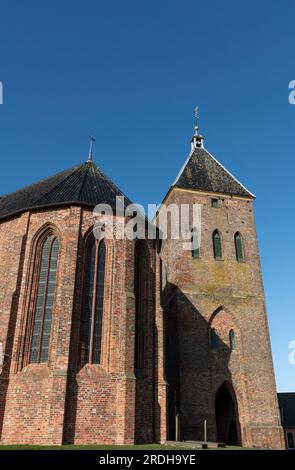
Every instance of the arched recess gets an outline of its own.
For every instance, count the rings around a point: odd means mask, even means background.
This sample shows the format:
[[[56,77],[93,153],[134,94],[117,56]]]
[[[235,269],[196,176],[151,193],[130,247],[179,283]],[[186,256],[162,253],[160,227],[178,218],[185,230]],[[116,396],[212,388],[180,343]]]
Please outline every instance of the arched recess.
[[[215,396],[215,411],[216,423],[217,441],[230,445],[241,445],[241,432],[239,418],[238,404],[234,388],[230,382],[226,381],[219,388]]]
[[[225,353],[229,354],[234,351],[241,349],[241,343],[240,339],[241,335],[240,330],[232,313],[226,307],[222,306],[217,307],[211,316],[208,323],[209,341],[211,337],[211,331],[214,330],[217,336],[217,341],[223,348]]]
[[[24,339],[24,343],[21,347],[23,352],[22,356],[21,367],[31,363],[48,362],[50,357],[50,346],[52,321],[54,312],[58,267],[58,260],[60,256],[61,248],[61,236],[59,231],[55,225],[48,223],[40,228],[33,238],[30,253],[28,283],[26,312],[23,327],[25,330]]]
[[[154,325],[153,276],[151,264],[152,260],[149,248],[146,241],[141,240],[136,242],[134,256],[134,286],[135,308],[135,327],[134,350],[134,370],[136,378],[135,407],[135,443],[144,443],[153,442],[154,424],[154,379]]]

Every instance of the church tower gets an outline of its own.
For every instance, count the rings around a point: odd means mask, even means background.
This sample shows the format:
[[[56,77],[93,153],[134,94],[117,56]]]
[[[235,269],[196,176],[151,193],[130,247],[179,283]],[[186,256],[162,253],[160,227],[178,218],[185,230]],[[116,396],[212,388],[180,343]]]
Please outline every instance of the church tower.
[[[166,334],[166,376],[168,384],[168,438],[172,440],[179,434],[181,440],[204,440],[204,420],[207,424],[208,440],[253,447],[284,448],[278,407],[260,264],[255,225],[253,204],[255,197],[214,158],[204,146],[196,124],[189,156],[163,201],[164,206],[198,205],[200,209],[199,243],[190,250],[183,250],[183,240],[170,237],[162,241],[162,306],[165,314]],[[196,229],[191,222],[192,240]]]

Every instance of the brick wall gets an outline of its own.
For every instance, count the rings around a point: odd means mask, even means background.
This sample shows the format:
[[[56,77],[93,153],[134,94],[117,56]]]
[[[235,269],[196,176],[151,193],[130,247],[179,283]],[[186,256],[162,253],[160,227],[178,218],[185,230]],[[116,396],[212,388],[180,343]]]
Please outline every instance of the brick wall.
[[[83,307],[84,238],[94,222],[91,210],[78,207],[69,207],[26,213],[0,224],[0,340],[3,344],[5,355],[4,365],[0,369],[0,429],[1,443],[48,444],[74,443],[85,444],[97,443],[120,444],[157,440],[162,441],[166,438],[165,382],[163,376],[163,353],[155,354],[155,340],[160,348],[163,344],[162,312],[158,292],[155,264],[159,262],[152,242],[149,246],[149,278],[150,300],[148,314],[150,325],[147,341],[147,359],[144,383],[135,376],[134,365],[135,306],[134,295],[134,242],[126,240],[107,240],[107,264],[105,284],[102,353],[101,364],[81,364],[80,357],[81,318]],[[49,226],[53,229],[60,240],[60,247],[48,364],[28,364],[23,357],[27,328],[34,249],[37,235]],[[141,434],[136,428],[136,416],[140,416],[145,432]]]
[[[199,203],[202,208],[202,234],[200,259],[193,259],[190,252],[182,250],[182,241],[164,240],[160,255],[157,243],[147,242],[149,257],[146,282],[148,286],[148,318],[145,341],[146,345],[145,370],[138,375],[134,369],[135,325],[134,264],[135,243],[128,240],[107,240],[107,263],[105,285],[102,354],[101,364],[83,365],[80,359],[81,318],[83,308],[84,239],[93,224],[92,210],[72,207],[33,211],[0,223],[0,341],[3,345],[4,362],[0,369],[0,427],[1,443],[59,444],[63,442],[86,444],[94,443],[117,444],[140,442],[164,442],[167,436],[175,438],[175,413],[180,415],[181,438],[202,440],[204,418],[208,423],[208,439],[217,439],[215,397],[222,384],[231,396],[237,415],[237,439],[245,446],[282,448],[284,444],[278,410],[252,202],[242,198],[221,197],[218,208],[212,208],[210,194],[173,189],[165,203]],[[35,238],[47,227],[54,229],[61,240],[49,357],[47,364],[29,364],[24,360]],[[214,260],[212,245],[212,233],[217,228],[222,236],[223,260]],[[236,262],[234,236],[237,231],[242,234],[245,254],[245,262]],[[216,351],[211,350],[209,333],[211,327],[218,333]],[[230,351],[229,336],[230,328],[236,332],[237,349]]]

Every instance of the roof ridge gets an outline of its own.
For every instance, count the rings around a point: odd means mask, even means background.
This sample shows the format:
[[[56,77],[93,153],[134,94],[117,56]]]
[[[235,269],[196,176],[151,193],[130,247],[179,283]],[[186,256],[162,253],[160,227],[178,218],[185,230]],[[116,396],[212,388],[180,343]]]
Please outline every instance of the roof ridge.
[[[124,196],[124,200],[125,199],[131,203],[133,203],[132,202],[122,190],[106,175],[101,168],[97,166],[93,161],[92,163],[105,179],[106,183],[110,188],[113,192],[114,190]]]
[[[189,161],[195,150],[196,149],[192,149],[189,154],[181,168],[176,177],[176,178],[173,183],[172,186],[174,186],[180,177],[184,170],[186,166]]]
[[[87,165],[86,169],[87,168],[85,172],[81,181],[80,187],[79,188],[77,192],[77,199],[79,199],[81,195],[82,189],[83,188],[86,177],[89,171],[89,167]],[[85,166],[85,165],[90,162],[87,162],[80,166]]]
[[[204,147],[203,146],[203,150],[205,150],[212,159],[225,171],[246,191],[252,196],[255,198],[256,196],[243,185],[232,173],[228,170]]]

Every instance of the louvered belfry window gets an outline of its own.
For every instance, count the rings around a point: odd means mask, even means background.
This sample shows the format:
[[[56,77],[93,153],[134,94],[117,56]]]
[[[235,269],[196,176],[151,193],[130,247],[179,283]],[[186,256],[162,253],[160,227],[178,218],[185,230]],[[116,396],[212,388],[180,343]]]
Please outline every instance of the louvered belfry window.
[[[238,231],[235,235],[235,243],[236,257],[237,261],[244,261],[244,254],[243,249],[242,238],[239,232]]]
[[[36,295],[34,311],[34,316],[30,355],[30,363],[48,362],[51,327],[55,293],[57,266],[59,247],[59,243],[54,234],[49,234],[43,243],[41,254],[40,263],[36,291]]]
[[[93,234],[88,236],[86,246],[86,263],[84,287],[83,322],[82,345],[82,363],[88,363],[99,364],[101,361],[102,337],[103,317],[104,290],[105,276],[106,252],[105,240],[99,241],[94,238]]]
[[[222,259],[222,249],[221,236],[218,230],[215,230],[213,233],[213,246],[214,258],[217,259]]]

